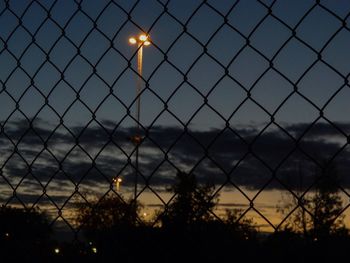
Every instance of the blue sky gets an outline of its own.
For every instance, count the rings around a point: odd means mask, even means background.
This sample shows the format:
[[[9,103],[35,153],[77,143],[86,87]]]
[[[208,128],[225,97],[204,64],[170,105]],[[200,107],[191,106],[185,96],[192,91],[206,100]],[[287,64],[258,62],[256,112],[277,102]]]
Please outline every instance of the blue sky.
[[[18,101],[20,109],[30,118],[40,111],[37,117],[59,123],[59,114],[68,125],[89,122],[92,113],[79,101],[75,102],[78,91],[81,100],[95,113],[98,120],[113,120],[117,122],[126,115],[128,106],[134,113],[135,107],[131,105],[136,93],[136,49],[128,45],[127,38],[143,30],[151,35],[153,45],[144,49],[144,79],[148,85],[141,97],[141,123],[146,126],[150,125],[162,110],[166,101],[170,112],[186,123],[207,98],[207,103],[219,113],[222,117],[205,105],[190,122],[191,127],[202,130],[223,127],[227,118],[237,109],[230,121],[232,125],[269,122],[271,113],[279,123],[313,122],[319,115],[317,107],[324,107],[324,115],[333,121],[347,121],[349,89],[345,87],[326,105],[329,98],[341,88],[349,71],[349,59],[347,49],[350,43],[349,29],[342,27],[342,22],[332,12],[340,18],[345,18],[350,10],[349,1],[321,1],[322,7],[316,5],[300,23],[302,16],[312,8],[316,1],[276,1],[271,7],[272,15],[268,15],[268,6],[274,1],[208,1],[204,3],[198,1],[141,1],[135,5],[135,1],[120,1],[108,5],[108,1],[81,1],[81,10],[77,12],[77,4],[73,1],[46,1],[41,6],[35,1],[29,8],[26,1],[9,1],[9,9],[1,14],[1,47],[6,41],[7,47],[1,51],[1,80],[6,89],[0,96],[2,121],[11,115]],[[178,121],[165,111],[157,120],[155,125],[179,125]],[[299,92],[312,102],[315,106],[298,94],[293,93],[293,85],[297,85]],[[134,122],[126,117],[122,126],[133,126]],[[23,118],[21,113],[15,112],[9,119]],[[319,60],[315,51],[320,51],[326,64]],[[276,112],[277,107],[290,95],[283,106]],[[109,95],[110,88],[120,101]],[[45,99],[42,95],[47,96],[49,105],[43,106]],[[253,100],[246,100],[249,89]],[[313,67],[301,78],[302,74],[314,63]],[[23,23],[19,26],[17,16],[22,18]],[[277,50],[289,39],[282,51]],[[16,59],[20,59],[21,67],[17,67]],[[292,30],[296,31],[296,37],[292,38]],[[327,44],[335,32],[339,33]],[[77,48],[81,49],[81,56],[77,55]],[[132,64],[132,71],[128,66],[128,59]],[[47,10],[50,10],[51,16],[47,19]],[[169,100],[169,96],[179,87],[177,91]],[[207,53],[203,53],[203,46],[207,47]],[[75,104],[64,114],[71,103]],[[127,22],[128,12],[132,20]],[[188,33],[182,33],[185,25]],[[60,78],[64,72],[65,82]],[[226,16],[228,24],[223,24]],[[66,33],[62,37],[62,27]],[[260,106],[268,110],[268,115]],[[268,63],[272,59],[273,67]],[[92,72],[96,66],[96,75]],[[112,41],[114,48],[109,48]],[[95,22],[96,28],[91,30]]]

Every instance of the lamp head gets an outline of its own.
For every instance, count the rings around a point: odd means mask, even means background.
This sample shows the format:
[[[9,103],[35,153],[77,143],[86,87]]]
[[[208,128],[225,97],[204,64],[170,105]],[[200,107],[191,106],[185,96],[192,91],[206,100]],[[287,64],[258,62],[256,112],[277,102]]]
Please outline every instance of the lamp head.
[[[132,45],[137,43],[137,41],[134,37],[130,37],[132,38],[129,38],[129,43],[132,44]]]
[[[134,37],[130,37],[129,39],[129,43],[133,45],[137,44],[142,45],[143,45],[147,46],[151,44],[151,42],[149,40],[149,36],[145,34],[140,34],[142,35],[138,35],[140,36],[136,38]]]

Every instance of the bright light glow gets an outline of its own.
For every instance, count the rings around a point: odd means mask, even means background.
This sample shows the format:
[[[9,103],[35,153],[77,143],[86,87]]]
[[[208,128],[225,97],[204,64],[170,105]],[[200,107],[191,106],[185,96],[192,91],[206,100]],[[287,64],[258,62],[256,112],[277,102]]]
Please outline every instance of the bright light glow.
[[[147,40],[149,38],[145,35],[143,34],[139,36],[139,40],[143,42]]]
[[[59,248],[55,248],[54,251],[57,255],[58,254],[60,253],[60,249]]]
[[[97,252],[97,248],[96,247],[92,247],[92,252],[96,254]]]
[[[123,180],[120,178],[113,178],[113,180],[112,178],[113,182],[117,183],[121,183]]]
[[[136,44],[137,42],[137,41],[134,37],[130,37],[132,38],[129,38],[129,43],[132,44]]]
[[[10,236],[9,233],[5,233],[5,236],[8,237]]]
[[[120,184],[123,180],[120,178],[114,178],[112,179],[116,186],[116,190],[119,191],[120,185]]]
[[[149,41],[149,36],[145,35],[146,34],[141,34],[138,38],[132,37],[129,38],[129,43],[133,45],[135,44],[148,46],[149,45],[152,43]]]

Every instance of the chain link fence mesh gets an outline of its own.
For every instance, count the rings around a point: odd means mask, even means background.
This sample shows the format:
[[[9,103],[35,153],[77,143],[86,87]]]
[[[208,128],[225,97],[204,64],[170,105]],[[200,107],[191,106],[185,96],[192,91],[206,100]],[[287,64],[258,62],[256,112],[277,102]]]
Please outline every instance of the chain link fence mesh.
[[[52,227],[64,227],[74,234],[79,232],[74,220],[76,203],[91,202],[91,196],[101,198],[111,193],[126,199],[135,198],[144,204],[144,220],[158,224],[153,215],[154,211],[171,203],[175,195],[166,190],[174,183],[176,174],[181,171],[196,174],[201,182],[210,181],[216,186],[213,198],[220,196],[219,208],[211,212],[219,219],[226,207],[239,207],[243,209],[242,218],[253,218],[265,231],[275,231],[282,226],[293,211],[281,218],[275,211],[282,192],[290,194],[300,200],[311,192],[318,180],[307,176],[313,173],[315,169],[323,169],[323,163],[336,163],[342,180],[336,185],[344,200],[342,214],[346,214],[349,203],[347,171],[349,135],[348,112],[349,87],[348,46],[350,39],[348,23],[350,7],[346,1],[244,1],[86,1],[5,1],[0,2],[0,71],[1,78],[0,103],[1,107],[0,140],[1,144],[0,171],[1,203],[6,206],[13,205],[30,208],[39,206],[50,214]],[[151,45],[143,47],[143,71],[138,70],[137,63],[140,48],[128,44],[128,39],[140,33],[149,34]],[[140,117],[136,114],[139,101]]]

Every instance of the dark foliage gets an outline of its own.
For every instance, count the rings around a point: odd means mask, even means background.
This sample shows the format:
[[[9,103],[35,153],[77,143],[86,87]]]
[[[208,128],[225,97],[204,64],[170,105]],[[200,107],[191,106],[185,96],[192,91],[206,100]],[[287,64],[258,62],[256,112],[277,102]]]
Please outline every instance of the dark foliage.
[[[27,209],[8,206],[0,206],[0,249],[2,257],[8,260],[19,260],[34,257],[46,257],[50,252],[50,240],[52,232],[47,216],[38,209],[33,208],[29,210]]]
[[[214,186],[208,184],[203,186],[199,186],[194,174],[178,173],[177,176],[177,181],[171,189],[176,195],[173,201],[167,205],[164,211],[159,211],[162,227],[166,228],[170,227],[181,228],[186,228],[198,224],[215,220],[215,218],[211,213],[217,203],[217,198],[213,196]]]
[[[297,197],[294,196],[287,200],[282,208],[277,209],[284,214],[289,214],[289,212],[295,210],[287,219],[287,223],[284,229],[287,232],[293,232],[301,234],[307,239],[315,240],[328,239],[332,236],[346,236],[349,231],[345,228],[343,210],[343,203],[339,193],[339,183],[337,170],[334,164],[323,162],[322,166],[315,172],[314,178],[315,180],[314,193],[307,196],[302,195],[302,191],[297,192]]]

